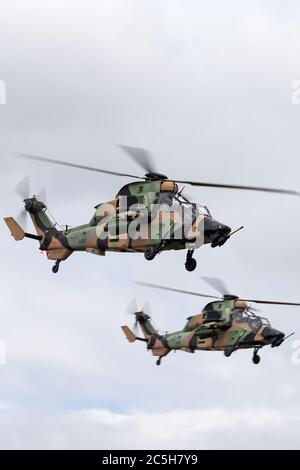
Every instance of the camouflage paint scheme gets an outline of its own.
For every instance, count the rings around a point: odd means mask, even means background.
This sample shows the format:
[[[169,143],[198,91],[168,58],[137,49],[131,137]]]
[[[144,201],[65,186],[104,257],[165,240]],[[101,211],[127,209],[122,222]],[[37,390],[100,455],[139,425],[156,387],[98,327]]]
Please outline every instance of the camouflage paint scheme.
[[[228,299],[209,303],[202,312],[187,319],[187,323],[181,331],[160,335],[155,329],[150,321],[150,317],[141,311],[135,313],[136,319],[142,331],[147,344],[147,349],[151,351],[154,356],[164,357],[172,350],[178,350],[193,353],[197,350],[218,351],[224,351],[226,356],[230,356],[233,351],[240,349],[253,348],[257,350],[265,345],[278,346],[284,341],[284,334],[272,328],[267,319],[255,315],[249,312],[247,303],[237,298],[233,297]],[[138,339],[127,326],[121,326],[128,340],[132,342]]]
[[[196,241],[196,234],[200,232],[204,244],[210,243],[214,246],[220,246],[226,242],[231,229],[212,219],[209,213],[205,215],[199,213],[195,210],[189,235],[177,237],[177,233],[182,229],[182,220],[176,212],[172,213],[171,223],[165,223],[163,209],[156,214],[151,214],[151,205],[160,201],[161,195],[178,195],[178,187],[176,183],[167,180],[133,182],[126,185],[119,191],[114,200],[95,206],[96,211],[88,224],[62,230],[58,230],[55,225],[47,214],[45,204],[34,197],[25,199],[25,208],[32,218],[40,244],[40,249],[46,252],[49,260],[65,260],[75,251],[84,251],[98,255],[105,255],[106,251],[133,252],[143,252],[150,248],[156,248],[160,251],[175,249],[186,249],[189,242],[191,248],[199,248],[193,245]],[[145,238],[132,239],[128,234],[128,222],[143,214],[148,233]],[[25,237],[34,238],[31,234],[26,234],[13,218],[9,217],[4,219],[15,239],[20,240]],[[127,207],[122,207],[122,197],[126,200]],[[138,207],[137,211],[128,210],[133,205]],[[165,215],[169,217],[169,212]],[[150,213],[152,218],[148,218]],[[150,222],[152,220],[150,232]]]

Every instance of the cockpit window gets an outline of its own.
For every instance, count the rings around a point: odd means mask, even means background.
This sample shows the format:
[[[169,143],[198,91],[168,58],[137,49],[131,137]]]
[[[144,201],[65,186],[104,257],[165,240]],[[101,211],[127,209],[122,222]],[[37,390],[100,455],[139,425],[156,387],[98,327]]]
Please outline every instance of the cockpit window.
[[[249,325],[252,331],[257,332],[262,324],[260,318],[256,317],[249,317],[248,322]]]
[[[185,208],[190,208],[195,215],[195,213],[206,216],[211,217],[211,214],[207,206],[198,204],[190,201],[184,195],[179,193],[175,194],[168,192],[161,192],[158,197],[157,204],[166,204],[170,207],[177,209],[181,206]]]
[[[257,316],[252,312],[246,309],[234,309],[232,313],[232,320],[237,323],[248,323],[248,324],[250,328],[253,332],[257,332],[263,323],[264,324],[268,324],[269,326],[269,321],[265,318]]]
[[[247,322],[248,318],[248,317],[243,309],[234,309],[232,313],[232,317],[233,321],[237,322],[238,323],[243,323]]]
[[[268,319],[264,317],[259,317],[262,323],[263,324],[269,326],[270,326],[270,323]]]
[[[162,204],[160,205],[166,204],[171,207],[172,206],[174,201],[171,193],[166,192],[162,192],[159,194],[158,203],[158,204]]]
[[[207,206],[202,206],[204,205],[197,204],[197,208],[199,213],[206,216],[211,217],[211,214]]]

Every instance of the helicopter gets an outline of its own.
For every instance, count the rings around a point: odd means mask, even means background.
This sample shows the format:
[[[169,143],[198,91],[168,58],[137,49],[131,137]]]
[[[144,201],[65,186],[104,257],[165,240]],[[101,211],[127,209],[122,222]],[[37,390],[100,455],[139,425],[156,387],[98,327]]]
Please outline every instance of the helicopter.
[[[265,346],[278,347],[294,333],[287,336],[282,332],[273,328],[267,318],[255,314],[255,310],[247,302],[259,304],[294,306],[300,306],[300,303],[283,302],[253,299],[243,299],[230,294],[221,280],[204,276],[203,279],[220,292],[222,297],[210,295],[144,282],[136,282],[136,284],[175,293],[182,293],[186,295],[193,295],[214,300],[207,304],[201,312],[187,318],[187,322],[182,330],[170,333],[160,334],[152,325],[150,316],[143,309],[129,308],[135,317],[135,329],[140,328],[144,337],[138,336],[126,325],[121,327],[129,342],[142,341],[146,343],[147,350],[151,351],[154,356],[158,357],[156,364],[160,366],[162,358],[169,354],[173,350],[178,350],[193,353],[197,350],[214,351],[223,351],[226,357],[230,357],[233,352],[242,349],[253,349],[252,362],[259,365],[260,359],[258,351]]]
[[[59,160],[21,153],[15,155],[27,159],[102,173],[108,175],[121,176],[139,180],[127,184],[120,189],[113,200],[95,206],[96,211],[88,223],[74,227],[67,226],[59,227],[47,211],[47,207],[44,201],[40,201],[36,196],[30,197],[28,181],[20,182],[16,189],[17,193],[24,201],[25,209],[22,214],[30,213],[37,234],[27,233],[13,217],[5,217],[4,220],[16,242],[25,238],[37,240],[41,251],[45,251],[49,260],[55,261],[52,271],[57,274],[61,262],[77,251],[84,251],[97,255],[104,256],[107,251],[122,252],[142,252],[146,260],[153,260],[161,251],[174,250],[187,250],[185,268],[189,271],[195,271],[198,261],[193,257],[195,249],[205,244],[210,244],[213,248],[222,246],[236,233],[244,227],[240,227],[233,232],[229,226],[215,220],[207,207],[190,201],[177,184],[186,184],[199,187],[206,187],[258,191],[300,196],[300,193],[296,191],[262,187],[209,183],[187,180],[171,180],[165,175],[157,172],[150,153],[144,149],[135,147],[118,146],[145,170],[145,176],[140,176],[97,168]]]

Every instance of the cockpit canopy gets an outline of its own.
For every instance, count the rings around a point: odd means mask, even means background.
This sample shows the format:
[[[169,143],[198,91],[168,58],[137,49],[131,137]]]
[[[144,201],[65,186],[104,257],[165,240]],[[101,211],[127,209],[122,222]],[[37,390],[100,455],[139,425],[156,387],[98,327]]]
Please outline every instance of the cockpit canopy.
[[[231,322],[239,324],[247,324],[253,332],[257,332],[262,325],[271,326],[267,318],[256,316],[249,305],[244,301],[234,297],[231,300],[230,298],[223,300],[208,303],[203,312],[203,323],[216,322],[223,322],[230,324]]]
[[[180,193],[176,194],[169,192],[160,192],[155,203],[161,205],[165,204],[176,211],[181,207],[185,210],[190,209],[194,214],[198,215],[202,215],[212,218],[211,214],[207,206],[196,203],[191,202],[184,196]]]
[[[255,332],[258,331],[261,326],[264,325],[270,326],[269,320],[266,318],[255,315],[249,308],[245,309],[240,308],[236,308],[232,311],[231,318],[232,316],[232,321],[239,324],[240,323],[247,323],[251,329],[251,330]]]

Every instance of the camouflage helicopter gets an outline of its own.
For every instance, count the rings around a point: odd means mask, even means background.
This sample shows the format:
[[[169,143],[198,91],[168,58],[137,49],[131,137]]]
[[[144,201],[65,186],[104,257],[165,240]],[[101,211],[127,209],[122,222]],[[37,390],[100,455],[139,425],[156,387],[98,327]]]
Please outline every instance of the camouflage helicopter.
[[[216,288],[222,293],[222,297],[198,293],[150,283],[137,282],[137,284],[172,292],[180,293],[202,297],[216,299],[205,306],[201,313],[188,317],[187,322],[183,329],[172,333],[160,334],[152,325],[150,316],[145,313],[143,309],[133,311],[135,318],[135,329],[139,325],[144,337],[138,336],[126,325],[121,327],[129,342],[142,341],[147,344],[147,350],[151,351],[154,356],[158,356],[157,365],[161,364],[161,359],[172,351],[178,350],[193,353],[197,350],[216,351],[223,351],[226,357],[230,357],[233,352],[239,349],[253,349],[253,355],[252,360],[255,365],[261,361],[258,352],[264,346],[278,347],[289,337],[295,333],[287,335],[273,328],[267,318],[256,315],[254,309],[247,302],[260,304],[294,306],[300,306],[300,303],[281,302],[252,299],[242,299],[234,295],[230,295],[224,285],[219,279],[203,277],[209,284]]]
[[[49,260],[55,261],[52,271],[57,274],[61,260],[66,260],[74,251],[84,251],[94,254],[104,256],[107,251],[124,252],[142,252],[147,260],[153,260],[157,254],[167,250],[187,250],[185,266],[188,271],[194,271],[197,263],[193,255],[195,249],[205,244],[215,247],[224,245],[232,235],[242,228],[232,232],[230,227],[219,222],[213,218],[207,207],[190,201],[179,188],[177,184],[187,184],[193,186],[260,191],[283,194],[300,195],[297,191],[260,187],[209,183],[187,180],[169,180],[167,176],[156,171],[149,153],[143,149],[133,147],[119,146],[146,171],[145,176],[139,176],[96,168],[58,160],[26,154],[17,154],[19,157],[112,175],[138,179],[140,181],[128,183],[120,189],[113,200],[95,206],[96,211],[88,223],[75,227],[65,226],[60,228],[47,212],[46,204],[35,196],[30,197],[28,183],[18,184],[17,191],[24,201],[26,211],[31,217],[36,230],[36,234],[27,233],[12,216],[3,218],[16,241],[28,238],[39,241],[40,250],[45,251]]]

